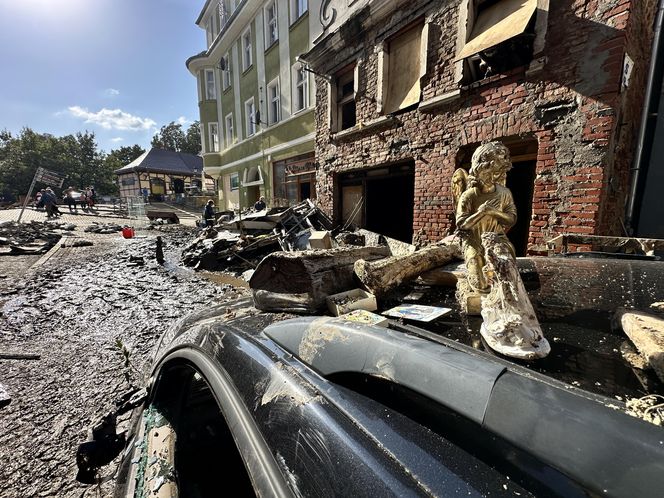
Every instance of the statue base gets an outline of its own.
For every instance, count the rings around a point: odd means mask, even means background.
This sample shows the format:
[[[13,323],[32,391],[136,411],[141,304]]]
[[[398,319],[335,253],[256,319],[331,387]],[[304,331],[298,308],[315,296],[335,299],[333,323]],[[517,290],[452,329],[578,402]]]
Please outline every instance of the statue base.
[[[462,312],[463,313],[469,316],[480,316],[482,308],[481,299],[483,295],[470,287],[465,276],[459,276],[457,283],[456,297]]]
[[[542,358],[547,356],[551,350],[550,345],[547,340],[543,337],[537,342],[532,342],[528,345],[515,345],[503,342],[495,338],[495,336],[488,331],[484,322],[481,327],[480,332],[487,345],[493,350],[501,355],[524,360],[533,360]]]

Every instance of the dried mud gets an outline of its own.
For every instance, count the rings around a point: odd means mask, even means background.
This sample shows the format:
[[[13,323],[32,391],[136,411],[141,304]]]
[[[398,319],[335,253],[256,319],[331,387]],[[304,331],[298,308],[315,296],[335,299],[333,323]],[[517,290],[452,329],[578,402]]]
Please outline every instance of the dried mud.
[[[116,399],[133,385],[139,385],[149,366],[151,352],[160,335],[173,320],[191,311],[243,295],[246,291],[204,280],[177,265],[180,248],[188,238],[188,233],[175,230],[160,234],[165,242],[167,262],[163,268],[154,262],[155,242],[152,233],[147,239],[95,241],[94,247],[62,249],[42,267],[27,270],[37,259],[28,256],[0,258],[0,320],[0,352],[40,354],[39,360],[0,360],[0,380],[12,397],[11,403],[0,410],[0,497],[63,497],[108,496],[113,492],[114,464],[109,465],[101,474],[104,483],[90,486],[77,482],[75,455],[78,444],[85,441],[88,427],[95,417],[114,408]],[[130,368],[126,367],[122,346],[129,350]]]

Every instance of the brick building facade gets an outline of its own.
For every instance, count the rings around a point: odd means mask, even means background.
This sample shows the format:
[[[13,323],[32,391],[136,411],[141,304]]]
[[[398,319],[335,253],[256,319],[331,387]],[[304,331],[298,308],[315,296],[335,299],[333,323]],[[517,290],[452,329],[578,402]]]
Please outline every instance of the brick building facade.
[[[473,150],[484,141],[501,140],[511,149],[514,165],[506,183],[512,190],[521,220],[510,234],[519,254],[544,252],[546,241],[561,233],[621,235],[625,200],[629,189],[629,172],[640,119],[656,4],[654,0],[472,0],[395,2],[360,0],[349,13],[336,9],[334,2],[324,2],[320,17],[324,30],[311,51],[301,57],[317,75],[316,122],[317,196],[322,207],[339,222],[351,222],[418,244],[439,240],[454,229],[454,211],[450,183],[455,168],[468,167]],[[461,60],[454,60],[483,42],[486,50]],[[486,39],[508,37],[495,51]],[[520,42],[528,46],[521,54]]]

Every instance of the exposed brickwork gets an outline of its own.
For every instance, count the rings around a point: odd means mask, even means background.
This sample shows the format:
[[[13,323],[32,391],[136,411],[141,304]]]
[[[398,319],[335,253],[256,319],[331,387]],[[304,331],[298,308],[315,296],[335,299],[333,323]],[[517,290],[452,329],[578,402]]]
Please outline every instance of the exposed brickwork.
[[[551,0],[544,52],[545,62],[540,72],[523,67],[505,75],[498,75],[462,89],[459,98],[427,112],[414,108],[396,114],[396,123],[382,128],[373,128],[335,139],[328,128],[328,84],[321,78],[317,78],[316,153],[318,163],[317,198],[325,210],[335,216],[336,174],[353,170],[374,167],[409,159],[415,160],[414,243],[439,240],[453,230],[453,208],[449,183],[457,162],[458,149],[486,141],[518,137],[537,141],[537,161],[528,249],[534,253],[546,250],[545,241],[563,232],[607,235],[620,233],[623,206],[628,189],[629,173],[645,83],[655,7],[655,0]],[[378,53],[376,46],[399,29],[420,16],[430,21],[427,73],[422,80],[422,101],[456,90],[454,57],[456,53],[459,2],[415,1],[348,42],[334,57],[328,56],[317,70],[329,74],[357,59],[360,68],[356,102],[358,124],[380,118],[377,108]],[[636,61],[629,89],[621,91],[621,75],[625,50]]]

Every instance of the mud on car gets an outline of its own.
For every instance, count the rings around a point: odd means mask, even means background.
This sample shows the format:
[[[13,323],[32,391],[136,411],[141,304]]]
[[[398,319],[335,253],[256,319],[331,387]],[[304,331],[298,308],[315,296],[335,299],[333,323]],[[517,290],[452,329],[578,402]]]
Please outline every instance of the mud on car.
[[[617,363],[607,310],[621,299],[606,288],[625,281],[637,282],[628,297],[633,306],[648,301],[662,276],[661,263],[607,260],[596,261],[544,258],[520,262],[522,274],[556,353],[549,363],[520,364],[489,354],[464,337],[474,325],[451,318],[433,331],[402,321],[391,321],[388,328],[362,325],[336,317],[305,317],[256,311],[248,300],[220,306],[185,318],[165,333],[157,348],[146,402],[136,411],[118,475],[116,496],[497,496],[660,496],[664,485],[664,433],[661,428],[625,414],[614,392],[637,395],[647,389],[658,391],[662,386],[631,376],[629,367]],[[586,280],[564,279],[572,273]]]

